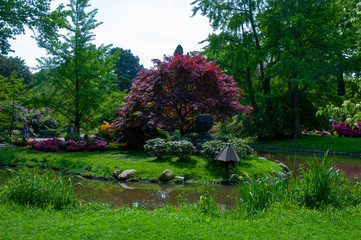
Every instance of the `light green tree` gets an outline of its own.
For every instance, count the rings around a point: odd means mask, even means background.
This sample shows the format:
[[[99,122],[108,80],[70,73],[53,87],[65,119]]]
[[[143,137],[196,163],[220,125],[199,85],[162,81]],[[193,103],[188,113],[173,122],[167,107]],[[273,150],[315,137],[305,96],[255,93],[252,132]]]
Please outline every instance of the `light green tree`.
[[[82,125],[91,122],[99,111],[102,100],[109,84],[112,72],[117,55],[109,56],[106,54],[110,46],[103,46],[97,47],[91,43],[95,37],[93,30],[101,24],[94,18],[98,10],[86,11],[89,6],[89,0],[70,0],[68,16],[64,21],[65,34],[60,34],[55,38],[45,39],[39,44],[47,50],[51,57],[40,60],[41,65],[43,69],[51,70],[49,75],[50,87],[48,84],[46,92],[42,92],[40,99],[42,104],[61,114],[70,121],[74,121],[78,131]]]
[[[17,78],[17,74],[14,70],[10,77],[6,78],[0,75],[0,128],[1,132],[7,131],[9,136],[12,136],[13,130],[22,126],[22,123],[18,122],[19,118],[19,111],[21,111],[21,105],[19,101],[20,96],[25,88],[25,84],[23,84],[23,78]]]

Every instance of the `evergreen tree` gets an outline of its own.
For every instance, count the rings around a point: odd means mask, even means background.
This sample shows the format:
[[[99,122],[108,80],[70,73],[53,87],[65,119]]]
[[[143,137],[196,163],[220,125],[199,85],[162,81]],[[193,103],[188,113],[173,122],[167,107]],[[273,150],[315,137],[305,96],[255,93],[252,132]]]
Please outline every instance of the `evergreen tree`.
[[[181,45],[178,45],[174,52],[174,54],[184,55],[183,54],[183,49]]]
[[[116,84],[117,84],[120,91],[129,90],[130,90],[131,85],[134,78],[135,78],[139,71],[143,69],[143,67],[139,62],[139,58],[138,56],[134,56],[130,49],[125,50],[121,48],[115,47],[117,48],[113,48],[109,51],[109,55],[118,54],[119,54],[116,61],[114,69],[114,74],[118,75],[117,76]]]

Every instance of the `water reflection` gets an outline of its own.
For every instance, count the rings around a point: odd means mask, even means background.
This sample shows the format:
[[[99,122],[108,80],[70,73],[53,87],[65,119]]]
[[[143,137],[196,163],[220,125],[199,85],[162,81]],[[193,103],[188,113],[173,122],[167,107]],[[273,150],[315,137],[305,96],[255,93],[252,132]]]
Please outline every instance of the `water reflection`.
[[[266,152],[258,151],[255,155],[266,158],[273,161],[278,160],[282,162],[294,170],[297,175],[299,175],[301,166],[306,167],[307,165],[306,160],[312,157],[317,157],[320,161],[323,157],[323,155],[319,155],[298,153],[282,153]],[[361,178],[361,157],[339,156],[328,156],[332,161],[332,162],[336,168],[343,171],[346,177],[346,178],[360,180]]]
[[[177,205],[181,203],[182,199],[187,201],[187,203],[195,203],[199,198],[196,192],[196,186],[193,184],[178,185],[172,184],[154,184],[132,183],[107,182],[95,181],[78,178],[73,183],[79,198],[87,202],[100,202],[109,204],[113,206],[145,207],[148,209],[153,209],[166,206],[167,205]],[[215,185],[211,187],[215,190],[217,201],[222,208],[235,207],[235,201],[233,197],[235,194],[237,187],[231,186],[223,186]],[[197,191],[202,194],[205,188],[205,187],[200,186]]]

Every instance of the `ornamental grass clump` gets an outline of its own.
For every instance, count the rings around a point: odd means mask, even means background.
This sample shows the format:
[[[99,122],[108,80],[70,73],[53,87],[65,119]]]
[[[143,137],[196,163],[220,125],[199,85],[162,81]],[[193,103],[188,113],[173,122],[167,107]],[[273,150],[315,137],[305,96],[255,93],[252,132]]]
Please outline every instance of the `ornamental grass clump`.
[[[340,206],[342,202],[341,195],[344,195],[343,190],[343,185],[345,181],[343,174],[341,171],[335,169],[331,164],[332,160],[327,160],[327,152],[323,158],[321,162],[319,162],[316,156],[307,160],[308,170],[301,169],[301,173],[303,177],[300,182],[299,186],[300,190],[301,203],[310,208],[320,208],[328,204],[336,206]]]
[[[29,205],[43,207],[43,208],[48,207],[56,209],[62,209],[68,206],[77,206],[78,201],[73,189],[70,180],[66,180],[58,176],[52,171],[40,173],[38,169],[22,169],[17,172],[13,171],[10,175],[7,184],[1,188],[3,188],[1,192],[3,199],[12,202],[23,205]]]
[[[276,178],[272,179],[263,178],[261,179],[251,179],[250,181],[246,181],[241,184],[239,184],[238,193],[235,198],[237,205],[237,210],[241,216],[245,216],[259,213],[264,211],[268,209],[273,203],[287,199],[288,184],[286,180]]]
[[[159,160],[163,158],[162,157],[170,150],[170,147],[166,140],[161,138],[154,138],[156,139],[152,139],[148,140],[144,146],[144,150],[149,154],[153,156],[156,156],[158,161]]]

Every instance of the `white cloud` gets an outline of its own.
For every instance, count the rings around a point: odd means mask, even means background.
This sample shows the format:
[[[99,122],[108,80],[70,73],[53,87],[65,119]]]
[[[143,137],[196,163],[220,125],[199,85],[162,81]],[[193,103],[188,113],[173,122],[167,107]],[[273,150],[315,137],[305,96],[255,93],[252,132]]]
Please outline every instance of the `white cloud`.
[[[212,30],[208,23],[208,19],[198,15],[191,18],[192,12],[191,0],[90,0],[90,9],[98,8],[97,20],[103,22],[95,31],[96,37],[95,42],[97,45],[104,44],[113,44],[114,47],[120,47],[131,50],[134,54],[139,56],[141,63],[146,67],[152,67],[151,59],[156,58],[162,59],[164,54],[171,55],[178,44],[182,45],[185,52],[200,50],[202,47],[199,42],[205,39]],[[46,55],[44,50],[37,47],[35,40],[30,38],[30,34],[23,36],[18,36],[16,41],[11,42],[12,48],[16,52],[10,55],[22,57],[28,66],[35,67],[37,63],[35,59]],[[54,5],[61,3],[67,4],[69,1],[59,0],[55,0]]]

